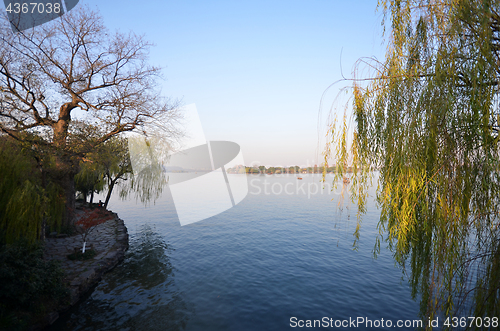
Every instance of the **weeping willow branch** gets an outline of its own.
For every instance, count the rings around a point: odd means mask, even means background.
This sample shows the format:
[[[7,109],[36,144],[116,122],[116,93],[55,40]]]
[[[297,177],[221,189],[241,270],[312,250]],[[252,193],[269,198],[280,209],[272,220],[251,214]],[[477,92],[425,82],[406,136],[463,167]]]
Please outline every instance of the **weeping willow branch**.
[[[441,314],[450,316],[459,311],[470,314],[464,316],[499,316],[500,298],[497,293],[500,276],[500,220],[500,150],[498,134],[500,119],[498,115],[500,70],[499,25],[500,1],[461,0],[437,1],[381,1],[379,5],[390,24],[389,39],[385,62],[358,60],[355,73],[366,63],[376,75],[352,78],[352,115],[346,114],[347,105],[343,105],[344,115],[342,122],[332,121],[328,131],[329,142],[324,151],[324,163],[336,162],[336,180],[345,176],[347,167],[352,168],[350,193],[352,201],[357,203],[361,215],[365,210],[366,188],[374,170],[379,171],[377,197],[381,213],[374,254],[379,252],[380,240],[384,238],[395,259],[409,280],[413,295],[421,297],[421,316],[426,319]],[[358,238],[360,220],[360,215],[355,232],[355,245]],[[354,125],[350,133],[346,125],[352,118]]]

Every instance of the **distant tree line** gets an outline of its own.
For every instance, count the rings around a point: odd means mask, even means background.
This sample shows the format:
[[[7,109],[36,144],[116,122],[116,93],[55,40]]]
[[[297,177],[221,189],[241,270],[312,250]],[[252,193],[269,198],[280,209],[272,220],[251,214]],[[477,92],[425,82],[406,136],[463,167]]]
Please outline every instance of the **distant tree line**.
[[[276,166],[278,167],[270,166],[271,167],[259,166],[249,167],[247,166],[239,165],[234,167],[226,169],[227,173],[236,174],[244,174],[242,173],[251,174],[296,174],[315,173],[319,174],[326,173],[333,173],[337,170],[335,166],[326,167],[322,166],[302,167],[296,166],[282,167]],[[347,169],[347,172],[351,172],[353,169]]]

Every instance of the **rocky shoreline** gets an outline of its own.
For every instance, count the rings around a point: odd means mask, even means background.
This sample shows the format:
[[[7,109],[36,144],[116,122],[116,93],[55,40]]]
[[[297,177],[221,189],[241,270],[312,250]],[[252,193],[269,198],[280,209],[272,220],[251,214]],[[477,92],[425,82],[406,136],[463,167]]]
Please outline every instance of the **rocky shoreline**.
[[[112,213],[113,219],[107,221],[97,226],[92,232],[87,240],[87,249],[92,249],[96,251],[96,256],[90,259],[81,261],[68,259],[68,255],[82,248],[82,237],[77,235],[66,237],[45,238],[44,259],[49,260],[58,260],[65,273],[64,282],[70,293],[70,298],[67,304],[48,314],[40,325],[34,326],[31,330],[40,330],[54,323],[59,317],[63,313],[78,302],[82,296],[96,284],[101,279],[104,274],[112,269],[124,259],[125,252],[128,248],[128,232],[123,220],[119,218],[116,213]],[[79,210],[80,215],[85,214],[85,211]]]

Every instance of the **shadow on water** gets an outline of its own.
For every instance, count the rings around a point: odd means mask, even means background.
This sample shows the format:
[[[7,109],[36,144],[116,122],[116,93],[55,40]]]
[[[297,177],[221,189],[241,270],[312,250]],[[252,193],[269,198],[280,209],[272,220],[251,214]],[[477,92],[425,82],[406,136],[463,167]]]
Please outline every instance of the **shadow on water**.
[[[175,285],[173,268],[169,257],[174,249],[164,241],[151,225],[145,224],[139,228],[136,234],[131,237],[130,247],[125,256],[124,261],[109,273],[104,276],[102,280],[88,297],[84,299],[56,322],[49,330],[180,330],[184,329],[193,310],[182,298],[182,294]]]

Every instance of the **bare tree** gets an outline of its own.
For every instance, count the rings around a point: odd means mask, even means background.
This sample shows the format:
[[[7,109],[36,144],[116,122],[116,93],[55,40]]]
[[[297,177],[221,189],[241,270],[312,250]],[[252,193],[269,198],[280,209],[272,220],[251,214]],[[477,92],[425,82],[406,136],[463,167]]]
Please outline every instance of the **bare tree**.
[[[78,170],[79,161],[85,154],[114,136],[127,131],[143,131],[145,127],[161,118],[166,118],[167,124],[172,124],[176,110],[175,105],[160,96],[156,82],[161,69],[147,64],[148,52],[151,44],[133,33],[111,33],[104,27],[102,18],[93,10],[80,6],[58,19],[35,28],[13,33],[6,18],[0,22],[0,131],[14,138],[31,144],[31,149],[49,150],[54,164],[50,172],[53,179],[64,188],[66,203],[65,225],[72,225],[72,211],[75,206],[75,196],[74,177]],[[71,128],[72,118],[81,120],[101,128],[103,133],[98,138],[86,139],[80,134],[74,135]]]

